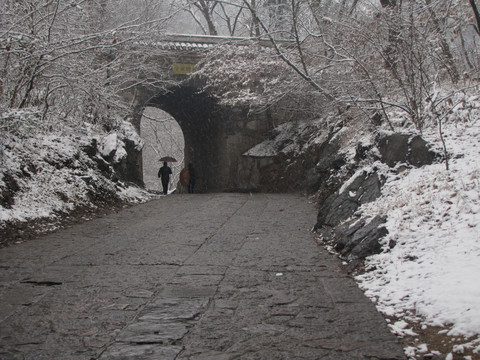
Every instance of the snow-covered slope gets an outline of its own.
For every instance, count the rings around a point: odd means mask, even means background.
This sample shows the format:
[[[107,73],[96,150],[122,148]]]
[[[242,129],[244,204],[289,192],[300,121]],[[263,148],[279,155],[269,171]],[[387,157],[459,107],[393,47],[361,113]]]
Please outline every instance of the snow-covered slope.
[[[118,201],[138,202],[147,200],[151,195],[137,187],[121,182],[115,174],[111,165],[122,160],[126,155],[123,140],[127,138],[141,146],[140,139],[128,124],[124,124],[116,130],[108,134],[88,124],[80,130],[63,127],[56,131],[24,131],[4,132],[1,139],[0,166],[0,229],[12,223],[25,222],[40,219],[60,217],[80,207],[93,207],[99,204]],[[23,111],[8,115],[22,122],[33,114],[29,111]],[[91,144],[96,144],[94,150]]]
[[[467,101],[456,107],[444,125],[443,131],[449,158],[449,171],[443,163],[408,170],[398,175],[391,175],[382,189],[382,196],[374,202],[363,205],[363,215],[388,214],[387,226],[389,233],[383,240],[384,251],[367,259],[366,266],[367,272],[356,278],[362,288],[384,314],[426,326],[439,326],[446,329],[442,332],[457,338],[451,351],[461,354],[466,348],[480,357],[480,230],[480,101],[478,96],[467,97]],[[424,130],[424,138],[441,148],[438,128],[432,127]],[[392,329],[405,334],[405,323],[392,324]],[[427,349],[411,349],[407,352],[412,356]],[[388,245],[395,242],[393,249]]]

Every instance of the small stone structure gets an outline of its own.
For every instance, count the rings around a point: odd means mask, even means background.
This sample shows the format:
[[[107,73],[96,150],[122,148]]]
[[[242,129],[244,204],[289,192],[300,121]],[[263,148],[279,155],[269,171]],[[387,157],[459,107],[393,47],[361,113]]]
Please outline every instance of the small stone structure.
[[[160,108],[173,116],[181,128],[184,136],[185,146],[185,163],[192,163],[196,170],[197,184],[195,188],[202,192],[223,191],[255,191],[258,186],[254,160],[241,155],[252,147],[265,139],[273,128],[273,122],[267,113],[251,115],[246,108],[220,106],[214,98],[204,93],[199,93],[200,86],[187,82],[171,88],[167,93],[153,94],[147,91],[143,92],[137,91],[137,105],[134,110],[132,120],[135,127],[139,129],[143,109],[148,106]],[[137,183],[142,181],[141,157],[132,166],[134,166],[138,175]],[[282,119],[274,119],[278,122]]]
[[[285,115],[268,112],[254,114],[250,113],[248,107],[231,107],[219,105],[212,95],[202,92],[202,85],[186,77],[188,65],[198,61],[208,49],[219,43],[226,42],[246,43],[251,39],[207,37],[177,37],[154,45],[172,52],[171,56],[160,59],[162,69],[168,69],[169,73],[159,73],[163,81],[170,80],[172,84],[168,89],[161,89],[139,85],[133,86],[121,95],[132,107],[131,121],[138,131],[143,111],[146,107],[157,107],[173,116],[183,131],[185,143],[185,163],[192,163],[195,167],[197,180],[196,189],[203,192],[222,191],[258,191],[259,172],[257,168],[261,165],[254,159],[241,156],[249,149],[264,140],[275,125],[282,123]],[[139,184],[143,184],[142,153],[131,155],[127,170],[129,180]],[[267,46],[269,42],[264,42],[261,46]],[[181,67],[175,66],[183,63]]]

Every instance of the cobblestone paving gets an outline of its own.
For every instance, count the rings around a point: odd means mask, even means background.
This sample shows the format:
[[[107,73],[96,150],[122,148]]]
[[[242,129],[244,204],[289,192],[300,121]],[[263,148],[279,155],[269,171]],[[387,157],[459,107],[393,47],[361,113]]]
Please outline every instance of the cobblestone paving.
[[[37,239],[0,250],[0,359],[116,360],[121,359],[333,359],[404,359],[402,349],[388,329],[384,320],[351,279],[339,270],[339,262],[316,244],[309,230],[315,222],[316,210],[306,199],[296,195],[238,194],[199,194],[195,195],[173,195],[144,204]]]

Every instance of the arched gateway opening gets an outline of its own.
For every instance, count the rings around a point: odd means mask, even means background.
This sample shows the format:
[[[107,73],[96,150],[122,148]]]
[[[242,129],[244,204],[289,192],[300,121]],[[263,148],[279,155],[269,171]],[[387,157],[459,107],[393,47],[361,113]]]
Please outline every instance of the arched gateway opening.
[[[224,191],[261,191],[263,178],[272,177],[266,168],[276,161],[268,154],[262,155],[247,153],[250,149],[266,140],[274,127],[290,119],[294,114],[279,108],[270,107],[264,111],[251,111],[249,104],[242,102],[234,106],[217,101],[215,97],[201,91],[204,87],[201,78],[187,76],[193,64],[204,58],[205,51],[222,42],[238,42],[238,38],[231,39],[196,36],[182,36],[174,35],[152,45],[162,49],[162,55],[151,59],[158,72],[141,73],[138,83],[126,83],[121,95],[128,104],[133,107],[130,119],[139,132],[143,110],[148,107],[158,108],[170,114],[176,121],[182,130],[185,143],[184,164],[192,163],[196,170],[197,179],[196,190],[205,192]],[[128,164],[128,180],[144,185],[142,153],[140,149],[133,149]],[[171,88],[158,90],[158,84],[165,85],[170,84]],[[260,42],[260,46],[268,46],[270,41]],[[243,44],[245,40],[241,39],[239,43]]]
[[[174,118],[163,110],[152,107],[147,107],[143,112],[140,124],[140,136],[144,142],[144,146],[142,150],[142,158],[143,180],[146,189],[161,192],[162,188],[160,180],[158,177],[158,168],[164,164],[159,160],[166,155],[175,158],[177,162],[168,163],[173,173],[171,179],[169,190],[174,190],[179,180],[179,176],[181,169],[185,166],[184,159],[184,138],[182,130]]]
[[[182,157],[177,164],[173,164],[172,169],[177,176],[174,180],[176,184],[180,170],[188,163],[192,163],[195,169],[197,180],[195,190],[201,192],[217,191],[222,190],[222,171],[219,166],[221,155],[218,150],[222,147],[219,141],[220,122],[215,114],[213,101],[207,96],[199,93],[192,87],[176,87],[168,93],[156,96],[148,101],[146,105],[147,117],[153,109],[160,109],[169,114],[178,124],[183,134],[184,146]],[[145,169],[146,164],[145,157],[150,157],[148,148],[142,151],[144,180],[146,187],[151,181],[152,169]],[[159,158],[166,155],[173,155],[164,153],[158,155],[154,177],[160,165]],[[170,143],[164,146],[168,149]],[[172,144],[172,151],[176,147]],[[145,178],[147,171],[149,175]],[[157,180],[157,188],[159,183]]]

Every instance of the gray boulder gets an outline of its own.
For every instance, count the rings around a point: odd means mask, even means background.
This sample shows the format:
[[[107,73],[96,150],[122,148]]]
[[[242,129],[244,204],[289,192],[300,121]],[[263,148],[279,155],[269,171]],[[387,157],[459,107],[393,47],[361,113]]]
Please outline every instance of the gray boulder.
[[[419,167],[432,164],[438,155],[430,149],[427,142],[421,137],[415,134],[405,134],[395,133],[389,134],[381,133],[376,140],[376,144],[380,154],[381,161],[385,163],[391,167],[395,167],[398,163],[407,163],[417,167]]]
[[[371,255],[376,254],[381,252],[382,248],[380,240],[389,233],[385,225],[387,218],[384,214],[381,216],[377,216],[371,219],[357,219],[359,218],[350,219],[334,227],[325,226],[318,231],[321,235],[324,242],[332,245],[336,252],[337,252],[349,261],[354,262],[355,266],[360,263],[355,260],[362,260]]]
[[[328,197],[321,205],[317,218],[316,229],[320,228],[325,225],[334,227],[354,214],[360,205],[373,201],[381,195],[381,188],[383,181],[376,172],[370,173],[364,171],[354,179],[342,192],[338,191]]]
[[[344,250],[344,251],[349,253],[347,257],[349,260],[358,259],[363,259],[368,256],[375,254],[380,253],[381,249],[381,245],[379,241],[381,239],[389,233],[385,226],[386,220],[386,216],[376,216],[366,224],[353,233],[350,237],[350,240]]]

